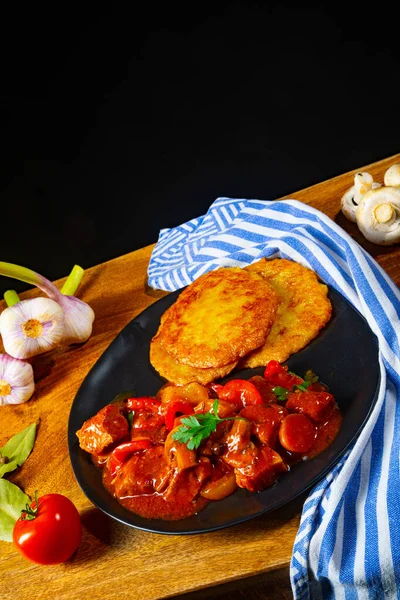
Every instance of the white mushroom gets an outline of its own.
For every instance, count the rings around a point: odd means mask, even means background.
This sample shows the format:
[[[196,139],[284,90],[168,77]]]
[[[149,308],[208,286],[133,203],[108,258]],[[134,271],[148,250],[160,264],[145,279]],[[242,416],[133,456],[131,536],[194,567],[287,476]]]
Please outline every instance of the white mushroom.
[[[367,172],[359,172],[354,177],[354,184],[350,189],[346,191],[341,200],[341,209],[346,218],[353,222],[356,222],[356,212],[361,199],[366,192],[373,188],[381,187],[381,184],[373,181],[373,177]]]
[[[400,164],[394,164],[387,170],[384,176],[384,185],[387,186],[400,186]]]
[[[364,194],[357,210],[356,214],[358,227],[368,241],[381,245],[391,245],[400,242],[400,187],[386,186],[370,190]]]

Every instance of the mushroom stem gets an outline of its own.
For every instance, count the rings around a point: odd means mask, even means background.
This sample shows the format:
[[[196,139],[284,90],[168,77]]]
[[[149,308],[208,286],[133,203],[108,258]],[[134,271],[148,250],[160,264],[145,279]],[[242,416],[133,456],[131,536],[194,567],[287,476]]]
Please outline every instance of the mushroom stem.
[[[367,172],[360,172],[355,175],[354,180],[354,185],[355,195],[354,199],[357,205],[361,201],[361,196],[371,189],[373,182],[373,177]]]
[[[356,215],[357,209],[365,193],[371,189],[380,186],[380,184],[373,181],[373,178],[371,174],[367,172],[358,172],[354,177],[354,184],[350,189],[346,191],[341,200],[341,209],[346,218],[353,222],[356,222]]]
[[[376,206],[374,210],[374,215],[377,222],[380,223],[385,224],[389,222],[393,217],[395,212],[392,205],[390,204],[381,204],[377,206]]]
[[[357,224],[366,239],[376,244],[385,245],[390,245],[400,242],[400,186],[383,186],[366,192],[357,210]]]

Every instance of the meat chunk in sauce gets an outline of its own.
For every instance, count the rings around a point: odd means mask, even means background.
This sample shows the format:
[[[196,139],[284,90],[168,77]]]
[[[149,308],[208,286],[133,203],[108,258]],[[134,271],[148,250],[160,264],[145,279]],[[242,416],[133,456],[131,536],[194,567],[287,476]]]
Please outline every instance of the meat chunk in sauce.
[[[239,487],[246,488],[252,492],[258,492],[273,484],[277,480],[280,473],[287,471],[287,467],[278,453],[267,446],[258,447],[253,461],[244,467],[235,469],[236,477],[236,481]]]
[[[264,377],[257,375],[250,378],[249,380],[257,389],[261,395],[262,399],[265,404],[272,403],[276,402],[276,397],[273,391],[274,385],[266,381]]]
[[[114,494],[120,503],[128,509],[146,518],[159,518],[169,520],[178,520],[194,514],[203,508],[207,504],[207,500],[199,496],[199,492],[203,484],[207,479],[211,470],[208,459],[202,460],[195,467],[181,470],[173,470],[166,456],[162,445],[156,445],[141,453],[135,454],[122,466],[114,480],[110,480],[109,470],[105,469],[103,482],[108,490]]]
[[[239,416],[247,419],[252,422],[252,434],[259,439],[260,442],[274,448],[277,440],[279,428],[282,418],[279,412],[270,406],[258,405],[252,405],[254,406],[249,406],[240,411]]]
[[[239,487],[247,489],[251,492],[259,492],[272,485],[292,464],[316,456],[328,447],[339,431],[342,416],[334,398],[323,384],[313,383],[304,391],[293,387],[293,379],[303,380],[282,367],[280,383],[287,383],[285,397],[281,398],[274,392],[276,384],[266,380],[266,376],[254,376],[249,381],[256,387],[255,394],[240,395],[249,387],[240,388],[241,380],[236,380],[237,397],[228,399],[219,392],[220,385],[208,388],[197,383],[184,386],[164,385],[156,397],[130,398],[107,406],[85,422],[77,434],[81,448],[93,455],[93,460],[103,471],[103,484],[122,506],[144,518],[174,520],[184,519],[200,511],[210,501],[219,501],[231,494]],[[313,433],[310,447],[304,448],[304,432],[298,423],[301,419],[309,421]],[[146,445],[124,455],[124,447],[130,441],[146,440]],[[187,412],[173,406],[178,400],[190,405],[183,407]],[[118,450],[120,461],[117,469],[112,467]],[[208,432],[194,442],[194,436],[203,430]],[[184,435],[190,443],[181,443]],[[219,419],[215,422],[215,410]],[[187,438],[188,430],[193,437]]]
[[[335,404],[334,397],[330,393],[322,391],[318,392],[310,391],[303,393],[290,393],[286,405],[287,409],[297,412],[302,413],[311,418],[314,422],[319,423],[323,422],[328,416]]]
[[[226,449],[222,455],[224,462],[234,468],[244,468],[252,464],[257,455],[257,449],[255,445],[251,440],[252,430],[253,425],[250,421],[244,420],[234,421],[233,425],[225,440],[225,447]]]
[[[79,442],[81,448],[90,453],[96,456],[100,455],[109,445],[122,440],[129,436],[129,428],[127,420],[121,413],[120,406],[116,404],[110,404],[99,411],[96,415],[85,421],[80,430],[76,432]]]
[[[145,494],[151,494],[162,491],[167,485],[170,473],[169,465],[164,452],[164,447],[161,445],[156,445],[151,447],[145,452],[134,454],[119,470],[116,476],[114,484],[115,494],[118,499]]]

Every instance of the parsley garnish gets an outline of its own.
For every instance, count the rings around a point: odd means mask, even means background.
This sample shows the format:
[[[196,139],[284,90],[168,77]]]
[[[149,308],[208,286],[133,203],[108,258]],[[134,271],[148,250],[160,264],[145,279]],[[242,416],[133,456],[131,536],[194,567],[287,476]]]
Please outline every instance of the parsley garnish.
[[[300,384],[295,384],[292,389],[292,391],[295,391],[297,389],[304,392],[304,391],[308,390],[307,389],[311,384],[311,382],[310,382],[305,381]]]
[[[222,418],[218,417],[218,400],[216,399],[213,404],[213,412],[204,413],[200,413],[196,415],[192,415],[180,418],[182,425],[178,427],[176,431],[172,434],[172,438],[180,443],[185,443],[190,450],[199,448],[202,441],[211,435],[216,429],[218,423],[228,420],[245,420],[241,417],[232,417]]]
[[[316,383],[319,379],[310,369],[305,374],[303,383],[293,385],[291,391],[286,388],[279,386],[274,387],[272,391],[273,391],[278,401],[286,401],[288,397],[289,391],[294,392],[295,390],[299,390],[305,392],[312,383]],[[297,376],[296,374],[289,371],[288,373],[292,375]]]
[[[319,378],[312,370],[308,370],[305,375],[304,377],[305,381],[311,383],[309,384],[318,382]]]
[[[286,401],[290,390],[287,389],[281,386],[277,386],[272,389],[272,390],[279,401]]]

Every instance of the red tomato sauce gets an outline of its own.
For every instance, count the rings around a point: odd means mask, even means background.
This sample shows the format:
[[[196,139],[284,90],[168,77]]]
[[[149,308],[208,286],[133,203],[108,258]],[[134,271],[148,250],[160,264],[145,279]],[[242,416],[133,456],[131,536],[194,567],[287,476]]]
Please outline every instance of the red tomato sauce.
[[[112,496],[117,497],[120,504],[128,510],[145,518],[150,519],[156,518],[166,520],[180,520],[197,513],[207,505],[208,501],[204,498],[197,496],[194,500],[187,492],[187,487],[182,487],[180,493],[172,493],[168,496],[162,493],[155,492],[151,490],[147,493],[137,493],[137,495],[118,496],[116,492],[116,481],[110,475],[109,469],[103,468],[103,484],[108,491]],[[154,467],[157,468],[157,462]]]
[[[232,379],[227,385],[211,384],[207,386],[192,383],[186,386],[163,386],[155,398],[145,397],[128,399],[107,405],[85,423],[77,433],[81,447],[91,454],[94,464],[102,470],[103,485],[126,509],[148,519],[181,520],[199,512],[210,502],[221,500],[242,487],[256,493],[276,483],[295,463],[313,458],[325,450],[337,436],[341,426],[342,416],[335,399],[313,374],[306,374],[307,380],[288,372],[288,368],[270,360],[263,377],[255,376],[246,381]],[[194,434],[203,431],[196,443]]]

